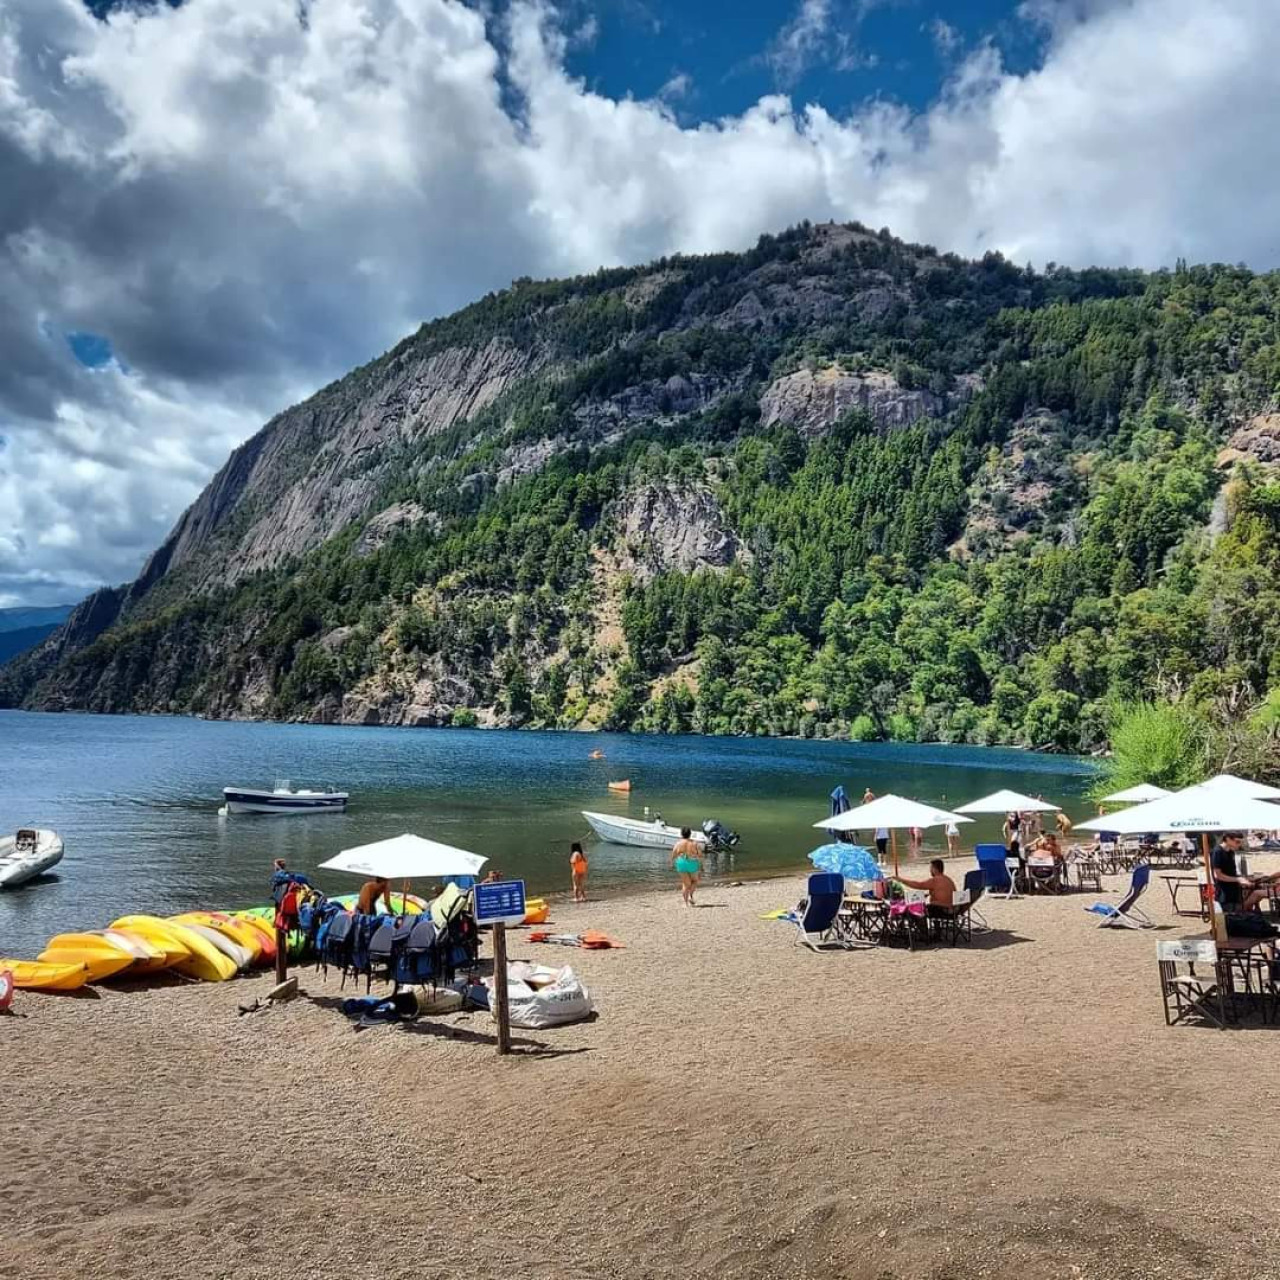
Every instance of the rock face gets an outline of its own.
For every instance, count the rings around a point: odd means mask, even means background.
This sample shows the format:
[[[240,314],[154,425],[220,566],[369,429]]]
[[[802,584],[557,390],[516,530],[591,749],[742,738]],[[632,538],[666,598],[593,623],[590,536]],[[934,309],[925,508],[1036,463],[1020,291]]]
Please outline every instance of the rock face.
[[[496,336],[481,346],[453,347],[417,357],[412,340],[365,371],[321,391],[315,397],[273,419],[261,432],[235,451],[145,567],[134,589],[139,596],[164,576],[182,569],[195,585],[229,583],[312,549],[363,515],[382,487],[385,469],[400,448],[420,438],[433,436],[481,411],[515,381],[539,368],[543,357]]]
[[[1267,466],[1280,465],[1280,413],[1267,413],[1257,415],[1233,434],[1218,457],[1219,465],[1226,465],[1248,457]]]
[[[360,558],[367,557],[384,545],[399,532],[424,522],[430,527],[438,529],[440,525],[439,517],[433,512],[426,512],[417,502],[405,502],[392,505],[369,520],[356,543],[354,554]]]
[[[927,390],[905,390],[886,372],[848,373],[836,367],[828,367],[816,372],[802,369],[774,381],[762,394],[760,402],[762,423],[767,426],[782,422],[792,424],[805,438],[814,438],[829,430],[845,413],[855,409],[865,410],[881,428],[889,429],[908,426],[921,419],[941,416],[947,407],[943,398]]]
[[[634,491],[621,501],[616,515],[619,539],[623,548],[619,563],[643,583],[665,569],[688,573],[700,569],[723,569],[749,554],[727,524],[719,504],[711,490],[704,486],[677,486],[657,482]]]

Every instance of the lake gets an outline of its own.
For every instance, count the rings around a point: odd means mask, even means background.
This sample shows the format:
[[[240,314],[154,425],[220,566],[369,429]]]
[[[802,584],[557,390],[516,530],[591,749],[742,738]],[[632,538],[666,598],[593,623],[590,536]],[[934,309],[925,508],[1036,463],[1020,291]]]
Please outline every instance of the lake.
[[[0,955],[33,956],[55,932],[99,928],[123,913],[248,906],[267,900],[272,859],[309,872],[342,848],[410,831],[485,854],[507,877],[525,877],[530,893],[568,888],[568,843],[590,836],[581,809],[643,817],[647,808],[678,824],[717,818],[742,833],[741,845],[719,859],[718,874],[748,876],[805,866],[805,854],[824,839],[809,826],[828,812],[830,790],[842,783],[856,803],[866,787],[953,806],[1006,786],[1060,802],[1074,819],[1090,811],[1082,796],[1093,772],[1090,761],[1011,750],[955,746],[504,731],[422,730],[201,721],[182,718],[0,712],[0,833],[28,825],[54,828],[66,841],[66,855],[52,877],[0,895]],[[280,777],[299,785],[335,783],[353,794],[346,814],[218,817],[224,785],[269,786]],[[672,880],[664,854],[609,845],[589,846],[592,891]],[[965,845],[997,835],[1001,819],[993,816],[963,827]],[[356,878],[322,872],[316,882],[332,893],[358,888]],[[630,797],[608,793],[609,779],[631,779]],[[925,847],[946,843],[934,830]]]

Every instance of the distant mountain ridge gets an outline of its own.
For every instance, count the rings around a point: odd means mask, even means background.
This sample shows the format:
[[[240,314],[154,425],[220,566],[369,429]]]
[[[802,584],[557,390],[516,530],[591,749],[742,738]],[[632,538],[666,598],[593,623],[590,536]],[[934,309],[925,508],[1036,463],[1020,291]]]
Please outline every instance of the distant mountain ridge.
[[[1104,740],[1111,707],[1158,689],[1258,701],[1279,677],[1280,498],[1271,476],[1280,452],[1280,277],[1219,265],[1158,272],[1018,268],[995,253],[973,263],[854,225],[804,225],[740,253],[675,259],[563,281],[521,281],[439,321],[275,419],[235,451],[132,584],[95,593],[41,646],[0,671],[0,703],[412,725],[501,724],[936,739],[1089,749]]]
[[[75,606],[69,605],[42,607],[29,606],[6,608],[0,608],[0,665],[22,653],[34,648],[55,631],[59,625],[67,619]]]

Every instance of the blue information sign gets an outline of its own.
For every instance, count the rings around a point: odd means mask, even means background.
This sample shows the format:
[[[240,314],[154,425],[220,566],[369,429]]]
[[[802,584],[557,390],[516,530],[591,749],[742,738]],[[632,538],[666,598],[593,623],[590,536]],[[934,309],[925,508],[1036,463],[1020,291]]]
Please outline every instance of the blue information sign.
[[[508,925],[521,924],[526,913],[525,898],[525,885],[523,880],[504,880],[477,884],[474,887],[474,918],[478,925],[502,923]]]

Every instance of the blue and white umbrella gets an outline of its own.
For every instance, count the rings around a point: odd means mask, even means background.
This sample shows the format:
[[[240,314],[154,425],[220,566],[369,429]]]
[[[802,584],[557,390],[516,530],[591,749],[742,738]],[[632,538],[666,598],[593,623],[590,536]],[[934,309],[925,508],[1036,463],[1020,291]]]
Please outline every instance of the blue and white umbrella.
[[[846,880],[873,881],[884,879],[884,872],[869,851],[862,846],[842,843],[830,843],[815,849],[807,856],[817,869],[842,875]]]

